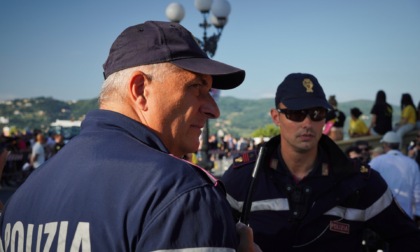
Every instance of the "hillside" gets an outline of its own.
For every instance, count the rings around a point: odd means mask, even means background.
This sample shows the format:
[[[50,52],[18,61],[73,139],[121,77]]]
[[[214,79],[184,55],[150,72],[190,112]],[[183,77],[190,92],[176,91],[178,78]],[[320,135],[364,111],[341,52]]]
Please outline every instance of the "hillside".
[[[15,127],[19,129],[39,129],[46,130],[50,124],[58,119],[63,120],[82,120],[87,111],[97,108],[97,99],[83,100],[72,102],[56,100],[50,97],[39,97],[37,98],[17,99],[13,100],[3,101],[0,102],[0,119],[0,125],[4,126]]]
[[[38,129],[47,130],[50,124],[58,119],[65,120],[82,120],[85,114],[90,110],[98,108],[97,98],[86,100],[81,100],[72,102],[56,100],[50,97],[37,97],[39,98],[18,99],[0,102],[0,125],[3,126],[15,127],[19,129]],[[262,99],[240,99],[232,97],[220,97],[218,103],[221,113],[220,119],[210,120],[210,134],[214,134],[219,129],[230,133],[235,136],[249,136],[256,129],[272,123],[269,113],[270,109],[274,107],[274,102],[272,98]],[[347,115],[346,124],[348,124],[349,112],[352,107],[359,107],[364,113],[366,122],[369,123],[369,113],[374,101],[364,100],[355,100],[355,101],[339,103],[339,108]],[[400,111],[398,107],[394,106],[394,121],[396,122],[400,115]]]

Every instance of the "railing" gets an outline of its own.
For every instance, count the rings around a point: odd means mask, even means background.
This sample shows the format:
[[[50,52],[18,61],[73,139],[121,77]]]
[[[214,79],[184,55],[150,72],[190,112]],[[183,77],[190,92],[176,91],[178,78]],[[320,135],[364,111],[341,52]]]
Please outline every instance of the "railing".
[[[338,141],[336,142],[339,147],[344,151],[349,147],[354,145],[356,141],[364,140],[365,141],[369,142],[370,146],[373,148],[378,147],[376,146],[381,146],[380,141],[382,137],[383,136],[366,136],[364,137],[353,138],[351,139]],[[406,153],[407,149],[408,146],[411,141],[416,139],[417,132],[418,130],[417,129],[407,133],[403,138],[403,144],[401,145],[401,149],[403,153]]]

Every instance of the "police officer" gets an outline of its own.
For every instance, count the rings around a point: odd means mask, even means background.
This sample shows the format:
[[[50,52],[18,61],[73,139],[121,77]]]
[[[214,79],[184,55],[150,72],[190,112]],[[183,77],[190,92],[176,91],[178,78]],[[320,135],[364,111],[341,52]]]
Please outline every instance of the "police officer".
[[[89,112],[82,124],[81,132],[47,162],[34,172],[10,199],[1,217],[0,228],[1,241],[0,251],[200,251],[246,251],[254,251],[251,230],[244,225],[236,225],[233,218],[223,189],[217,181],[199,168],[181,158],[186,154],[198,150],[200,132],[208,118],[217,118],[220,112],[209,91],[213,87],[220,89],[231,89],[241,84],[246,76],[243,70],[212,60],[201,50],[191,33],[179,24],[167,22],[148,21],[125,29],[117,38],[104,65],[105,80],[100,96],[100,109]],[[236,227],[241,237],[239,242]]]
[[[327,112],[331,107],[325,98],[325,94],[317,79],[312,74],[294,73],[287,76],[278,87],[275,98],[275,108],[270,110],[273,123],[280,127],[281,134],[273,138],[265,144],[266,151],[265,158],[261,161],[262,167],[256,175],[255,189],[253,193],[249,224],[253,228],[255,241],[264,252],[279,251],[362,251],[362,236],[365,228],[371,228],[387,240],[392,251],[420,251],[420,231],[415,224],[396,204],[387,185],[377,172],[355,160],[350,160],[330,138],[321,134]],[[238,218],[247,210],[242,208],[247,197],[257,153],[250,152],[235,158],[234,162],[222,178],[228,193],[228,199]]]

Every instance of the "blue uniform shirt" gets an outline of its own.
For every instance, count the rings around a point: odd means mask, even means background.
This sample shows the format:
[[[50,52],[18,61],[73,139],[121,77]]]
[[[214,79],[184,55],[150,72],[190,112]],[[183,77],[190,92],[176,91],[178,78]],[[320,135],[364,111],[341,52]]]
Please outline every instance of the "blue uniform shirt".
[[[368,166],[349,160],[334,142],[323,135],[318,146],[319,153],[314,169],[304,178],[297,183],[283,161],[279,153],[280,137],[278,136],[266,143],[267,152],[266,159],[262,161],[263,166],[258,175],[249,219],[249,223],[254,232],[255,243],[259,245],[264,252],[291,251],[344,251],[353,252],[362,250],[362,235],[365,228],[370,228],[377,232],[390,243],[391,251],[420,251],[420,231],[415,224],[396,204],[386,183],[376,171],[371,170]],[[256,159],[256,153],[250,152],[236,158],[233,164],[225,173],[222,178],[227,190],[229,202],[237,217],[240,216],[247,193]]]
[[[213,180],[197,167],[183,160],[170,155],[158,137],[141,124],[118,113],[98,109],[89,113],[83,122],[80,135],[74,138],[57,154],[36,170],[9,200],[1,217],[1,251],[181,251],[193,249],[204,251],[234,251],[238,244],[234,220],[224,192],[217,181]]]

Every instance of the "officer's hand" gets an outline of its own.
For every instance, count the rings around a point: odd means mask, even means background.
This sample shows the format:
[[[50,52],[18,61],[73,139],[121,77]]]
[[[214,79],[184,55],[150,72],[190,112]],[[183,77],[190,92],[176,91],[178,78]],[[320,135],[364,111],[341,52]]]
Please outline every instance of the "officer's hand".
[[[240,222],[239,221],[236,225],[236,230],[240,237],[240,241],[239,246],[237,250],[239,252],[262,252],[258,245],[254,243],[253,238],[253,232],[251,228],[244,224]]]

